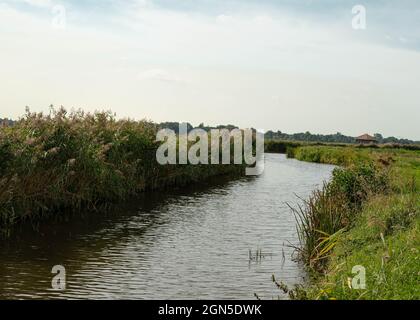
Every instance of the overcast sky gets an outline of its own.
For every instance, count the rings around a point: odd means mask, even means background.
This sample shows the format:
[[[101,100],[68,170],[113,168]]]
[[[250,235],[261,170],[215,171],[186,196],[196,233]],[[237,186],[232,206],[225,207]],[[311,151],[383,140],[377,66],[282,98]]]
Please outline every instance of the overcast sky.
[[[146,118],[156,121],[186,121],[196,124],[203,122],[210,125],[231,123],[244,127],[280,130],[284,132],[342,133],[352,135],[380,133],[420,140],[420,0],[372,0],[368,1],[296,0],[229,0],[90,0],[86,1],[26,0],[0,0],[0,117],[16,118],[22,115],[26,105],[35,111],[47,110],[50,104],[87,110],[112,109],[119,117]],[[352,29],[352,7],[359,4],[366,8],[366,30]]]

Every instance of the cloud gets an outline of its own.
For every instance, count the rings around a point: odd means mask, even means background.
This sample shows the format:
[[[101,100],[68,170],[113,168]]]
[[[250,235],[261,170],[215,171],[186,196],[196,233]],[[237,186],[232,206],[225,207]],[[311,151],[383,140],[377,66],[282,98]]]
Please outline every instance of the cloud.
[[[3,85],[0,101],[3,116],[16,118],[26,105],[41,107],[51,104],[80,107],[111,108],[123,116],[148,117],[157,120],[174,120],[221,123],[231,122],[243,127],[279,128],[285,131],[309,130],[314,132],[339,131],[357,135],[361,131],[381,131],[385,134],[415,137],[420,135],[416,119],[420,117],[417,102],[420,98],[418,79],[420,72],[420,53],[416,50],[407,50],[406,46],[415,47],[416,37],[399,29],[388,33],[381,28],[375,29],[375,8],[368,7],[368,28],[366,32],[356,32],[351,29],[351,7],[344,7],[345,14],[338,19],[326,17],[310,17],[306,14],[277,9],[269,10],[262,6],[252,10],[216,6],[211,10],[191,10],[161,6],[152,1],[88,1],[83,4],[60,0],[68,9],[70,22],[64,30],[58,30],[51,27],[52,14],[48,7],[53,0],[13,0],[0,4],[1,55],[0,66],[0,81]],[[407,117],[404,126],[394,123],[398,117]],[[377,34],[382,34],[383,42],[375,38]],[[405,16],[398,11],[399,21]],[[410,22],[414,30],[418,24]]]
[[[143,81],[147,80],[151,80],[167,82],[174,83],[185,83],[186,81],[180,77],[172,73],[171,73],[166,70],[157,68],[158,69],[150,69],[139,73],[137,77],[138,79]]]
[[[229,23],[233,21],[234,21],[234,17],[230,15],[221,14],[216,17],[216,21],[219,23]]]
[[[17,2],[22,2],[27,4],[31,6],[42,8],[49,8],[53,6],[54,4],[52,0],[14,0]]]

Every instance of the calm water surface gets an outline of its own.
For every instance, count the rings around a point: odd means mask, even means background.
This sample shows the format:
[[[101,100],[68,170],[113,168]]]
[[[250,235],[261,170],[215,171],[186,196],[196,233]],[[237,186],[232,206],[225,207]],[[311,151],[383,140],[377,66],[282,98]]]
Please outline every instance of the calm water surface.
[[[36,233],[32,227],[17,233],[13,238],[0,241],[0,299],[18,298],[27,299],[45,298],[100,299],[254,299],[254,293],[265,299],[278,298],[280,294],[271,281],[272,274],[291,285],[302,281],[305,275],[300,266],[290,258],[294,250],[288,246],[296,243],[296,229],[294,217],[286,203],[297,203],[297,196],[305,197],[331,175],[332,166],[307,163],[286,159],[284,155],[267,154],[266,159],[265,173],[258,177],[216,183],[184,190],[149,194],[133,202],[124,204],[115,212],[104,214],[91,214],[84,217],[38,226]],[[67,275],[67,289],[61,293],[51,290],[51,270],[54,265],[64,265]],[[256,250],[261,250],[263,256],[255,260]]]

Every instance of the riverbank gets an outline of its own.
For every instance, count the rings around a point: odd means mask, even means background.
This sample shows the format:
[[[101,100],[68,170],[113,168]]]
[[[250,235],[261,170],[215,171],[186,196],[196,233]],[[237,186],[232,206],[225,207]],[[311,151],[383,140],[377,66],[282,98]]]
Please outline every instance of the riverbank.
[[[200,165],[159,165],[156,160],[156,150],[158,146],[156,141],[157,124],[147,121],[116,120],[111,113],[86,114],[82,112],[68,113],[62,109],[48,115],[29,113],[22,120],[15,122],[13,126],[4,126],[0,128],[0,230],[7,231],[16,224],[27,221],[33,222],[56,215],[84,211],[106,209],[116,203],[126,200],[147,190],[181,187],[189,183],[203,181],[210,177],[221,175],[242,175],[245,167],[234,165],[220,165],[216,166]]]
[[[313,162],[334,164],[342,166],[334,171],[332,180],[310,197],[302,207],[294,208],[298,221],[301,244],[298,250],[301,259],[305,262],[313,277],[312,286],[292,293],[299,298],[320,299],[420,299],[420,250],[420,152],[391,148],[364,148],[350,147],[302,146],[293,149],[289,154],[299,160]],[[360,276],[361,266],[365,272],[365,288],[362,280],[354,282],[352,278]]]

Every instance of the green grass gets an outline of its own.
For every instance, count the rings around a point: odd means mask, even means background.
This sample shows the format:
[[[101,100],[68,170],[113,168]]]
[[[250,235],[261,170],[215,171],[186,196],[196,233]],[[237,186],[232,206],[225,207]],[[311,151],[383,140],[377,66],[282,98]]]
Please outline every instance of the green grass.
[[[294,209],[298,218],[299,232],[301,243],[299,250],[300,256],[311,271],[313,281],[303,295],[301,288],[295,296],[312,299],[420,299],[420,199],[419,195],[420,167],[420,154],[418,150],[407,150],[391,148],[370,148],[311,146],[301,146],[294,150],[293,154],[298,160],[337,164],[343,166],[334,172],[332,180],[320,190],[316,191],[304,206]],[[352,267],[362,265],[366,270],[366,290],[351,289]]]
[[[299,147],[294,150],[293,156],[297,159],[303,161],[313,162],[320,163],[325,163],[343,166],[346,166],[363,162],[367,161],[370,158],[367,154],[366,150],[361,151],[357,152],[355,147],[336,147],[314,146],[308,146],[306,147]]]
[[[394,195],[392,196],[379,196],[372,199],[360,213],[352,229],[344,235],[335,248],[325,276],[319,276],[317,285],[311,289],[310,295],[312,298],[331,299],[420,299],[420,200],[412,195]],[[366,267],[366,290],[352,290],[348,283],[348,278],[355,276],[350,272],[355,265],[360,265]]]

